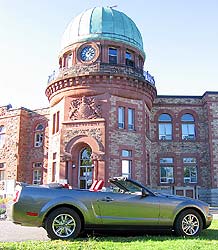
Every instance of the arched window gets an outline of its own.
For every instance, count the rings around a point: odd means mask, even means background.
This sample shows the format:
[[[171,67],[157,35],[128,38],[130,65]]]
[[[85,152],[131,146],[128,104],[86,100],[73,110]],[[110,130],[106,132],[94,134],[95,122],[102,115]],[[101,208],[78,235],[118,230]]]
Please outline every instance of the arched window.
[[[34,145],[35,147],[39,147],[43,146],[43,142],[44,130],[44,126],[42,124],[38,124],[36,127],[35,132],[34,141]]]
[[[85,148],[84,147],[80,153],[80,158],[79,175],[79,187],[82,189],[86,189],[90,188],[91,185],[93,180],[93,168],[91,156],[92,152],[90,148],[88,147]]]
[[[181,118],[182,135],[182,139],[185,140],[194,140],[196,138],[195,131],[195,121],[193,115],[186,113],[188,114],[184,114]]]
[[[164,113],[160,115],[158,119],[159,125],[159,140],[172,140],[172,119],[170,115],[165,113]]]
[[[88,166],[92,165],[91,157],[91,153],[92,153],[90,148],[85,148],[81,151],[80,162],[80,166]]]
[[[0,148],[2,148],[4,146],[5,142],[5,131],[6,131],[4,126],[0,126]]]

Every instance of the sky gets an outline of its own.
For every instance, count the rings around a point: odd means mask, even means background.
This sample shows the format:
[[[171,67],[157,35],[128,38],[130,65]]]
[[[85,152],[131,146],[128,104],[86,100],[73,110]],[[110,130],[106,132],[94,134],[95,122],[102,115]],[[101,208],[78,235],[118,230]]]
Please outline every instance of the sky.
[[[142,34],[146,59],[144,68],[155,78],[158,95],[188,95],[201,96],[207,91],[218,91],[218,0],[124,0],[16,0],[0,0],[0,106],[11,104],[15,108],[23,107],[33,109],[48,107],[49,103],[45,94],[48,77],[57,66],[60,49],[61,38],[68,23],[76,16],[86,9],[98,6],[113,6],[117,5],[116,9],[123,12],[133,20]]]

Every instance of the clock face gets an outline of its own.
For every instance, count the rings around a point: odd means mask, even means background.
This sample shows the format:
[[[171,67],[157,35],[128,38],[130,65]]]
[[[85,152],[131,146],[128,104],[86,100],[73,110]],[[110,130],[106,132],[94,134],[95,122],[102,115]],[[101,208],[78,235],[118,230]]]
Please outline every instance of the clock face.
[[[89,45],[89,46],[84,47],[81,51],[80,54],[81,60],[85,62],[88,62],[92,60],[95,56],[95,48],[93,48],[93,47]]]

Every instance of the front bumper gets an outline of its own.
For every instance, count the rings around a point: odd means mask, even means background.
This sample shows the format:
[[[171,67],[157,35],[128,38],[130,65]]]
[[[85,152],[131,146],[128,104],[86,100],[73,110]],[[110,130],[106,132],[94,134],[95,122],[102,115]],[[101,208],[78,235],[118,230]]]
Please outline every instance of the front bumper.
[[[213,215],[210,213],[206,216],[206,221],[205,228],[208,228],[211,224],[213,219]]]

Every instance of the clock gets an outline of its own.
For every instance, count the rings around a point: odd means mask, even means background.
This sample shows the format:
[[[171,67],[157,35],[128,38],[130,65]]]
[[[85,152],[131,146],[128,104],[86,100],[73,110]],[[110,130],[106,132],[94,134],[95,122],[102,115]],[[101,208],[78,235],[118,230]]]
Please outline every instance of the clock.
[[[96,54],[96,50],[93,46],[89,45],[88,45],[83,48],[82,49],[80,52],[80,56],[81,60],[85,62],[89,62],[93,60],[94,59]]]

